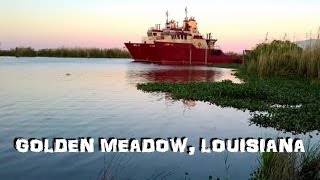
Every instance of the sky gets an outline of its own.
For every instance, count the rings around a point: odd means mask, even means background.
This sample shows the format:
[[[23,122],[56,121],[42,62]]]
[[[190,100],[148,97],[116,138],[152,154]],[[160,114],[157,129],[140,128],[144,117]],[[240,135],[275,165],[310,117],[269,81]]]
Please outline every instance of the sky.
[[[181,22],[185,16],[185,7],[188,6],[188,15],[196,18],[200,33],[205,34],[211,32],[213,37],[218,40],[217,44],[225,51],[231,51],[240,52],[245,49],[251,49],[257,44],[263,42],[268,32],[268,40],[278,39],[301,40],[312,37],[316,39],[320,25],[320,0],[314,0],[190,0],[164,0],[158,1],[140,0],[19,0],[0,0],[0,49],[9,49],[18,46],[30,46],[36,49],[64,47],[73,47],[124,48],[123,42],[141,42],[142,37],[146,35],[147,30],[156,24],[164,25],[166,18],[166,11],[169,11],[169,19],[174,19]]]

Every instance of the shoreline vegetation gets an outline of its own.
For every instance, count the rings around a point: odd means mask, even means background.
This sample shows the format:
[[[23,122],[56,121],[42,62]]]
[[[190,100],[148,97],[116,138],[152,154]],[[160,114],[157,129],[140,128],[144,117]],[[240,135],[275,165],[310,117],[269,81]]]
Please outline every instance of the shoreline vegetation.
[[[203,101],[218,105],[224,107],[232,107],[241,110],[249,110],[251,115],[250,123],[262,127],[269,127],[286,132],[290,132],[296,134],[306,133],[315,131],[320,132],[320,45],[311,48],[303,49],[288,41],[272,41],[274,42],[260,44],[248,54],[244,55],[244,63],[241,65],[216,65],[220,67],[235,68],[236,70],[235,75],[245,82],[241,84],[235,84],[230,81],[216,82],[167,83],[154,83],[138,84],[137,88],[146,92],[161,92],[170,94],[175,99]]]
[[[260,154],[258,158],[258,166],[256,170],[251,174],[252,180],[276,180],[280,179],[287,180],[316,180],[320,178],[320,144],[311,145],[309,140],[306,146],[306,152],[302,153],[283,153],[265,152]]]
[[[294,44],[289,41],[282,41],[276,40],[270,43],[263,43],[256,46],[256,48],[243,56],[245,62],[241,65],[225,64],[217,64],[212,67],[235,69],[235,75],[245,82],[241,84],[235,84],[230,81],[216,82],[167,83],[151,83],[137,84],[137,88],[145,92],[160,92],[169,94],[173,99],[180,100],[192,100],[208,102],[223,107],[232,107],[240,110],[249,111],[251,115],[249,120],[250,125],[254,124],[261,127],[272,128],[278,130],[295,134],[303,134],[314,132],[318,135],[320,131],[320,44],[303,49]],[[261,153],[258,159],[258,165],[250,176],[253,180],[300,179],[320,179],[320,143],[315,143],[312,147],[309,142],[306,153]],[[208,179],[212,179],[211,175]]]
[[[74,58],[131,58],[131,57],[130,53],[126,50],[117,48],[108,49],[88,48],[64,48],[48,49],[44,49],[36,50],[30,47],[17,47],[17,48],[9,50],[0,50],[0,56],[5,56],[26,57],[53,57]]]
[[[320,178],[320,143],[311,145],[309,138],[307,141],[305,152],[298,152],[292,153],[284,152],[280,153],[270,152],[263,152],[257,156],[257,165],[252,169],[252,173],[248,174],[248,180],[253,180],[316,180]],[[128,179],[124,173],[125,169],[132,165],[134,161],[132,156],[128,157],[113,154],[108,158],[104,157],[103,167],[99,173],[97,179],[101,180],[122,179]],[[160,171],[147,178],[149,180],[176,179],[187,180],[199,179],[190,172],[186,172],[184,174],[177,174],[173,172]],[[224,156],[224,160],[221,166],[224,167],[224,173],[223,177],[213,174],[207,175],[207,180],[230,180],[230,174],[233,169],[231,160],[227,151]],[[173,178],[174,175],[179,177],[181,178]]]

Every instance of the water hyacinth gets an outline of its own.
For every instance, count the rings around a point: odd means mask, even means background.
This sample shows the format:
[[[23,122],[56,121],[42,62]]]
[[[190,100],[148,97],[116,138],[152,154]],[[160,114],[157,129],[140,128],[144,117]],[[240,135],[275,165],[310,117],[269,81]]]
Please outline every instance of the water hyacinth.
[[[271,76],[263,78],[248,73],[243,69],[236,74],[246,81],[242,84],[235,84],[229,81],[219,82],[203,82],[181,83],[177,84],[171,83],[156,83],[138,84],[137,87],[146,92],[162,92],[169,93],[175,99],[181,99],[203,101],[218,105],[224,107],[233,107],[242,110],[249,110],[253,116],[248,120],[252,123],[262,127],[272,127],[276,129],[294,133],[304,133],[317,130],[320,130],[320,83],[316,83],[312,80],[308,78],[300,76]]]

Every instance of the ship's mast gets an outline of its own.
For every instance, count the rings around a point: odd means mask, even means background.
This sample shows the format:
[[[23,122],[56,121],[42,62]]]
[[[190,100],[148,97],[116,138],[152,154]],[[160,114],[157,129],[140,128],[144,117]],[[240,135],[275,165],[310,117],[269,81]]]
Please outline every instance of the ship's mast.
[[[169,14],[167,10],[166,13],[166,22],[167,26],[169,23],[168,18]]]
[[[186,14],[185,18],[187,21],[188,17],[188,10],[186,6],[185,8],[185,14]]]
[[[206,66],[208,62],[208,49],[209,49],[210,51],[211,47],[210,45],[211,43],[211,33],[208,33],[207,36],[207,42],[208,48],[207,50],[207,47],[205,47],[205,64]]]

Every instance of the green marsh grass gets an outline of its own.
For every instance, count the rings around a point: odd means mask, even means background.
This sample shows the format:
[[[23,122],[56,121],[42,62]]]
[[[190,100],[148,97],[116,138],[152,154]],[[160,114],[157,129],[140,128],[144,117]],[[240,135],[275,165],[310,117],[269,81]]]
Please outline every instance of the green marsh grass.
[[[173,98],[178,100],[182,99],[187,100],[205,101],[223,107],[232,107],[241,110],[247,110],[251,112],[250,122],[262,127],[272,127],[276,129],[294,133],[304,133],[312,131],[320,130],[320,83],[316,83],[312,80],[308,78],[300,76],[270,76],[262,78],[256,75],[248,74],[244,69],[237,71],[236,75],[244,79],[245,83],[239,84],[235,84],[230,81],[216,82],[210,82],[172,83],[156,83],[138,84],[137,88],[146,92],[162,92],[170,94]]]
[[[0,50],[0,56],[6,56],[27,57],[65,57],[86,58],[129,58],[131,57],[129,52],[128,51],[116,48],[110,49],[87,48],[64,48],[50,49],[46,49],[34,50],[33,48],[29,47],[17,47],[17,48],[9,50]]]
[[[252,179],[261,180],[280,180],[278,179],[285,180],[316,180],[320,179],[320,144],[318,143],[312,146],[311,147],[310,142],[307,142],[306,152],[300,153],[281,153],[265,152],[260,154],[259,159],[258,167],[252,175]]]
[[[255,49],[248,54],[244,56],[244,66],[248,72],[261,76],[278,75],[299,75],[308,77],[313,78],[320,78],[320,43],[313,45],[315,46],[310,46],[304,49],[289,41],[283,41],[275,40],[270,43],[264,43],[257,45]]]
[[[226,67],[238,69],[237,76],[245,81],[241,84],[235,84],[229,81],[219,82],[213,82],[197,83],[199,82],[177,84],[169,83],[156,83],[138,84],[137,88],[147,92],[162,92],[170,94],[175,99],[193,100],[204,101],[224,107],[231,107],[242,110],[247,110],[251,112],[250,123],[263,127],[272,127],[276,129],[291,132],[295,134],[300,133],[305,133],[313,131],[320,131],[320,44],[304,49],[289,41],[282,41],[276,40],[270,43],[263,43],[258,45],[254,50],[249,53],[244,55],[244,63],[241,65],[216,65],[219,67]]]

